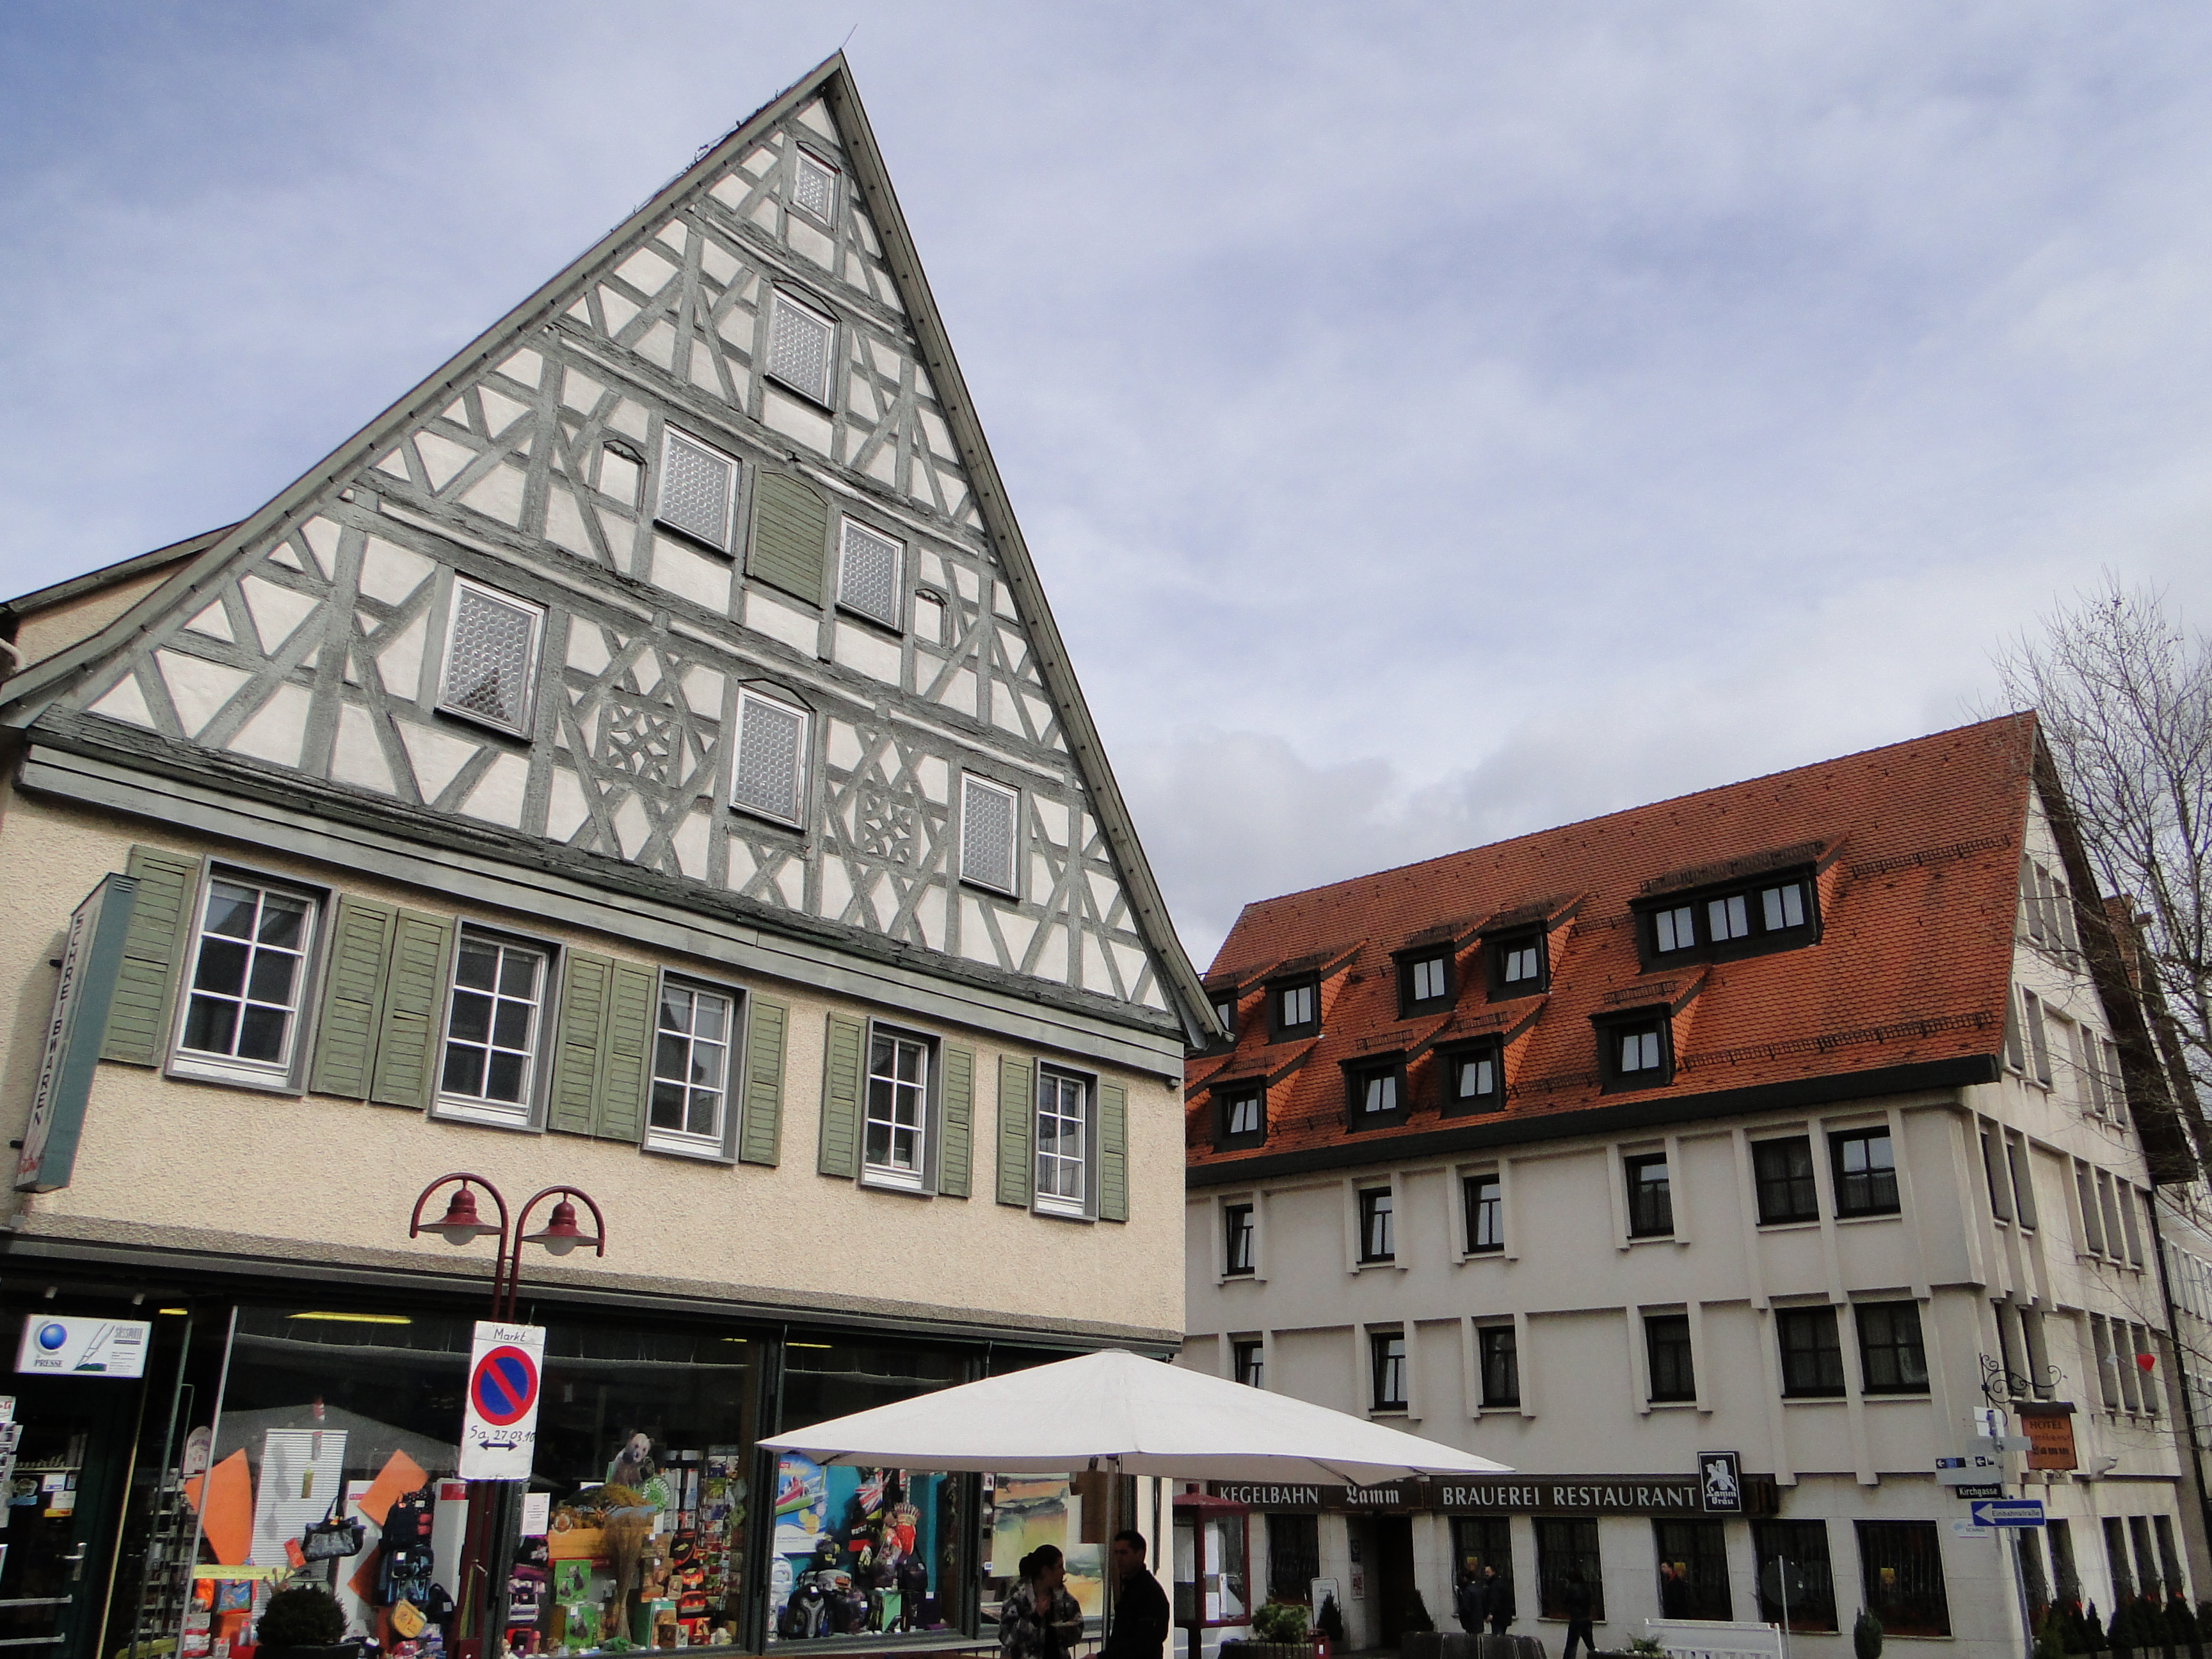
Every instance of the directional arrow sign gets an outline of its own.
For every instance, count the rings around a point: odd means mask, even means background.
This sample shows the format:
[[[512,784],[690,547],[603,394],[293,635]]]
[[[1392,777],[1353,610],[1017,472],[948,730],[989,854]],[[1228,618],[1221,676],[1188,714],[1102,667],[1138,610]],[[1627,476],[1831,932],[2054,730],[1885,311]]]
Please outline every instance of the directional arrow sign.
[[[1975,1525],[2016,1528],[2045,1526],[2044,1505],[2040,1500],[2011,1499],[1976,1500],[1970,1506],[1970,1515]]]

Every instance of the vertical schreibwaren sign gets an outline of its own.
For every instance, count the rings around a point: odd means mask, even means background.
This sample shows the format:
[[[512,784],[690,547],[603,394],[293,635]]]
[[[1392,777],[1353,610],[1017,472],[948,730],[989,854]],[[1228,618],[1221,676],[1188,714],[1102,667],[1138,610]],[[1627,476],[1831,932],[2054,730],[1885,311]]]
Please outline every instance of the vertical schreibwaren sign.
[[[44,1039],[38,1076],[14,1185],[18,1191],[50,1192],[69,1186],[89,1091],[121,963],[137,886],[136,878],[112,873],[105,877],[73,913],[61,960],[61,972]]]
[[[479,1320],[475,1324],[458,1473],[462,1480],[526,1480],[532,1471],[545,1334],[544,1328]]]

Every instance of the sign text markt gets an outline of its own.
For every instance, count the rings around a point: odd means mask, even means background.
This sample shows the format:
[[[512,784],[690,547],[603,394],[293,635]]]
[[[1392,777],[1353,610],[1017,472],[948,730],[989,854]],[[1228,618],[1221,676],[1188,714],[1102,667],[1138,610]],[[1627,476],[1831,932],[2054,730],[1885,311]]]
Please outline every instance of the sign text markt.
[[[465,1406],[459,1473],[462,1480],[527,1480],[532,1473],[545,1338],[544,1328],[481,1321],[476,1322]]]

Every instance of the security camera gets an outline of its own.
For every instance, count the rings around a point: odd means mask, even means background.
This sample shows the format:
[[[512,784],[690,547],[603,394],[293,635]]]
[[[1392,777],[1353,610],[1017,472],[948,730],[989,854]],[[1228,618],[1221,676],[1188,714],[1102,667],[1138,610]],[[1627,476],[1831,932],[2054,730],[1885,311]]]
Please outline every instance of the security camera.
[[[2085,1472],[2086,1479],[2100,1479],[2110,1474],[2118,1465],[2119,1460],[2117,1455],[2106,1455],[2094,1459]]]

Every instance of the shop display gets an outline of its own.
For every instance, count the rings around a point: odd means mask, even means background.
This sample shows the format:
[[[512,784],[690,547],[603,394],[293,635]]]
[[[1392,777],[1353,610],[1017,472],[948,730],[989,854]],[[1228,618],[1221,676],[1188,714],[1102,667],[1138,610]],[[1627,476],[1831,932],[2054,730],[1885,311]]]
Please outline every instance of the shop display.
[[[887,1469],[823,1468],[802,1456],[779,1459],[774,1546],[777,1560],[771,1581],[772,1640],[793,1641],[945,1628],[945,1622],[935,1587],[940,1500],[952,1491],[945,1476]]]

